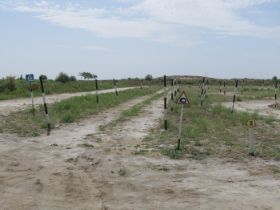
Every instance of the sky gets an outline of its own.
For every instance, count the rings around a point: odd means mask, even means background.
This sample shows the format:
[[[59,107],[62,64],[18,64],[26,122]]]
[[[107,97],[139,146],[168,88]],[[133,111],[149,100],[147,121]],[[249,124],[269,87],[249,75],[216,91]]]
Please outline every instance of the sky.
[[[280,0],[52,0],[48,1],[36,0],[0,0],[0,77],[15,75],[16,76],[32,73],[37,77],[41,74],[45,74],[50,78],[54,78],[61,72],[76,76],[81,72],[85,71],[94,73],[101,79],[137,77],[143,77],[148,74],[158,77],[164,75],[197,75],[221,78],[271,78],[275,76],[280,77]]]

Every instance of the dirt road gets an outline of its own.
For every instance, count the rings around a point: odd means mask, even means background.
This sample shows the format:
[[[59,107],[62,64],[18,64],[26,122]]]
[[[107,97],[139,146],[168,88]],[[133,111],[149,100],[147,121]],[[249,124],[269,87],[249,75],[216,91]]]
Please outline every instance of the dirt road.
[[[273,104],[276,102],[273,100],[251,100],[253,101],[248,101],[236,102],[235,105],[235,109],[241,111],[249,112],[253,113],[256,112],[264,116],[272,116],[278,119],[280,119],[280,111],[275,109],[269,108],[268,106]],[[229,108],[233,107],[232,106],[232,102],[221,103],[226,107]]]
[[[19,98],[21,99],[1,100],[0,101],[0,116],[6,116],[13,112],[26,109],[26,108],[31,106],[31,98]],[[46,98],[47,103],[50,104],[66,99],[71,97],[80,96],[91,94],[96,94],[96,92],[95,91],[91,91],[89,92],[85,92],[69,93],[59,94],[47,95]],[[34,99],[34,103],[37,107],[37,105],[42,105],[42,97],[35,97]],[[114,89],[108,89],[106,90],[99,90],[99,94],[113,92],[116,90]],[[123,91],[129,89],[136,88],[134,87],[127,87],[125,88],[118,88],[118,91]]]
[[[29,138],[21,138],[7,134],[0,134],[0,209],[53,209],[124,210],[136,210],[205,209],[232,209],[241,210],[260,209],[264,210],[280,208],[280,178],[267,173],[266,169],[280,163],[269,161],[264,161],[259,159],[238,163],[217,159],[208,159],[204,161],[182,160],[171,160],[158,154],[152,156],[134,155],[143,145],[143,140],[151,128],[157,126],[162,115],[162,100],[155,101],[144,109],[141,115],[120,123],[114,127],[108,127],[104,130],[99,129],[99,125],[105,125],[117,118],[122,111],[144,100],[147,97],[141,97],[102,113],[96,117],[85,120],[78,124],[72,124],[53,131],[50,137],[44,136]]]

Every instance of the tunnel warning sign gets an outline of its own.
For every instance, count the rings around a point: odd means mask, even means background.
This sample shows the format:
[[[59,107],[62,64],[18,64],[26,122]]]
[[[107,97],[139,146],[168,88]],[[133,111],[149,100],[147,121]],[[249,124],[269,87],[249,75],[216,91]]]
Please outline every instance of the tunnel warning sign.
[[[183,104],[181,105],[189,104],[189,101],[185,92],[186,91],[183,91],[177,100],[177,104]]]

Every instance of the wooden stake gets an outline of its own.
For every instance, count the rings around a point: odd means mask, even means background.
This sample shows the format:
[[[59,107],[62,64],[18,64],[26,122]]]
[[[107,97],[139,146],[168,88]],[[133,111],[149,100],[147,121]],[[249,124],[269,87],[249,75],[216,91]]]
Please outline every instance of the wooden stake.
[[[167,87],[166,75],[164,75],[164,127],[166,131],[167,129],[167,89],[166,85]]]
[[[234,112],[234,108],[235,104],[237,91],[238,85],[238,80],[236,80],[235,85],[234,92],[233,101],[232,108],[231,112],[233,113]]]
[[[174,79],[171,79],[171,84],[172,88],[171,93],[171,110],[173,113],[174,99]]]
[[[35,109],[34,100],[34,96],[31,82],[29,82],[30,94],[31,94],[32,106],[32,113],[34,117],[35,115]]]
[[[99,108],[99,93],[98,89],[99,91],[98,85],[98,81],[96,78],[95,82],[96,88],[96,98],[97,108]]]
[[[113,82],[115,90],[116,96],[118,96],[118,92],[117,88],[116,81],[117,80],[113,79]]]
[[[42,94],[44,107],[45,111],[47,126],[48,130],[47,135],[50,135],[51,129],[51,127],[49,115],[46,101],[45,96],[45,92],[44,88],[43,81],[42,77],[40,75],[40,82]]]

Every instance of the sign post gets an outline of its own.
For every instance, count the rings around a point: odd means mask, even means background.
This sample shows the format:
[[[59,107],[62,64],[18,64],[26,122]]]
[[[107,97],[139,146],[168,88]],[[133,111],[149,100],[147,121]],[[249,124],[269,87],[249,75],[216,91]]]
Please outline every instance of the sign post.
[[[274,96],[275,100],[275,107],[277,104],[277,93],[278,83],[276,79],[275,84],[275,98]]]
[[[173,112],[174,98],[174,79],[171,79],[171,87],[172,85],[171,94],[171,111]]]
[[[234,92],[233,101],[231,113],[235,112],[234,111],[234,107],[236,99],[237,90],[238,86],[238,80],[236,80],[235,85]]]
[[[166,75],[164,75],[164,129],[167,130],[167,86]]]
[[[203,103],[205,99],[205,78],[204,76],[201,84],[201,103],[200,104],[202,108],[203,104]]]
[[[47,126],[48,130],[47,135],[50,135],[51,127],[49,116],[48,111],[47,105],[45,97],[45,94],[43,82],[43,79],[40,75],[40,82],[42,94],[44,106],[46,118]]]
[[[253,156],[255,155],[255,147],[254,132],[254,128],[256,125],[256,124],[255,120],[250,120],[247,122],[248,130],[248,134],[249,150],[249,154]]]
[[[174,97],[178,96],[177,95],[177,80],[175,78],[173,82],[174,86]]]
[[[118,92],[117,88],[116,81],[117,80],[113,79],[113,82],[115,90],[116,96],[118,96]]]
[[[181,104],[180,122],[179,127],[179,133],[177,145],[177,150],[180,150],[181,140],[182,131],[183,119],[183,111],[184,105],[189,104],[189,101],[185,92],[183,91],[177,101],[177,104]]]
[[[34,75],[32,74],[27,74],[26,76],[26,80],[29,84],[29,88],[31,96],[32,104],[32,110],[33,116],[35,115],[35,111],[34,100],[34,96],[32,87],[32,83],[34,80]]]
[[[96,96],[97,110],[99,107],[99,91],[97,90],[99,90],[98,86],[98,82],[97,77],[95,81],[96,89]]]

